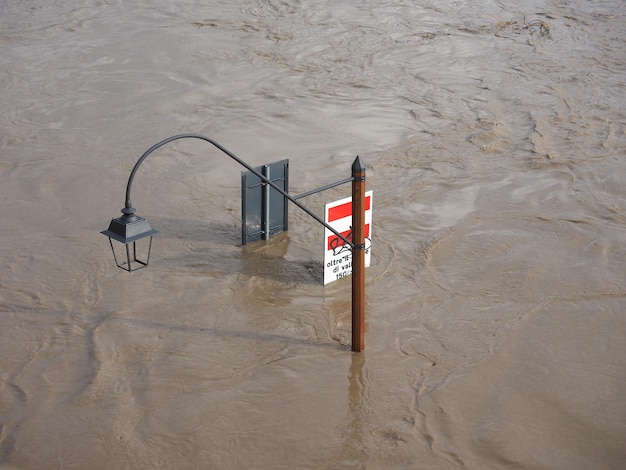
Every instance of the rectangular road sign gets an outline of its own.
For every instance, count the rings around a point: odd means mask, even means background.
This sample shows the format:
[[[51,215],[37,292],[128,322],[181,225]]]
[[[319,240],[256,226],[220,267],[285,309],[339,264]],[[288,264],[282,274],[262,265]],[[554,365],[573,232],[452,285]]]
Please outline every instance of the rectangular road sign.
[[[324,285],[350,275],[352,271],[352,253],[350,247],[345,245],[344,241],[327,228],[325,228],[324,239]],[[325,222],[336,230],[349,240],[351,240],[352,232],[352,198],[348,197],[325,205]],[[370,189],[365,194],[365,266],[369,267],[371,256],[372,224],[372,200],[373,193]]]

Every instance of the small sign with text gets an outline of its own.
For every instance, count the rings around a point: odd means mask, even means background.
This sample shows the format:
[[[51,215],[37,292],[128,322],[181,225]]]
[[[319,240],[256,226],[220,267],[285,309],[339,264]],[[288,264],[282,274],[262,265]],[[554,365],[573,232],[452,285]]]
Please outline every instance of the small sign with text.
[[[327,228],[325,228],[324,241],[325,245],[324,256],[324,285],[350,275],[352,271],[352,252],[350,246],[346,245],[344,241]],[[352,198],[348,197],[325,205],[325,222],[347,239],[352,241]],[[365,266],[369,267],[371,256],[372,222],[372,190],[365,192],[365,225],[364,229],[365,243]]]

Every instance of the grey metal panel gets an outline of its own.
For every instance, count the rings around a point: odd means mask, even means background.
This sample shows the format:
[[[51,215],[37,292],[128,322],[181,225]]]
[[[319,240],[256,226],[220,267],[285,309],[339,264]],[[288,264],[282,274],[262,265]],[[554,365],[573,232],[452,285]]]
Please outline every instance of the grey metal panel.
[[[260,178],[249,172],[242,173],[242,245],[262,238],[263,231],[262,226],[262,208],[258,201],[262,200],[262,194],[263,184]]]
[[[264,182],[250,171],[242,172],[242,245],[269,237],[288,229],[288,200],[274,188],[268,188]],[[269,180],[287,193],[288,189],[288,175],[289,161],[286,159],[253,169],[259,173],[269,176]]]
[[[268,228],[270,236],[288,230],[287,215],[288,200],[273,188],[270,188],[269,197],[270,197],[269,208],[269,223]],[[270,169],[271,181],[284,191],[288,193],[288,160],[284,160],[270,165]]]

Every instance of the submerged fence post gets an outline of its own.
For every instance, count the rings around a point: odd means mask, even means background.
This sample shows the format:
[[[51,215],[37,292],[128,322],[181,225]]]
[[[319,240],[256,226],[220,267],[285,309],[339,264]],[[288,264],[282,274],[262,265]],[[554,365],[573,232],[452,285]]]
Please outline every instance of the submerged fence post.
[[[365,346],[365,232],[365,188],[366,170],[361,158],[357,156],[352,166],[352,239],[353,246],[352,253],[352,351],[361,352]]]

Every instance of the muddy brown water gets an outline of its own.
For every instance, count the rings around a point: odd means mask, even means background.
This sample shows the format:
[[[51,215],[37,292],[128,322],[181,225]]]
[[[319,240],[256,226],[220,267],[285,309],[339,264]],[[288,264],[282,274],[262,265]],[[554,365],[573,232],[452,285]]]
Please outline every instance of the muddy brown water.
[[[620,1],[394,1],[270,0],[223,2],[4,0],[0,6],[0,216],[0,468],[431,469],[616,469],[626,467],[626,249],[626,86],[626,4]],[[156,141],[186,131],[207,135],[255,166],[289,157],[292,194],[347,177],[356,154],[367,164],[367,186],[374,191],[372,266],[367,270],[366,351],[350,353],[350,280],[322,286],[323,229],[295,207],[290,207],[290,231],[263,242],[240,246],[240,167],[203,142],[179,141],[154,153],[143,165],[133,187],[133,205],[158,231],[149,268],[132,274],[116,269],[103,230],[123,206],[126,178],[139,156]],[[321,213],[324,203],[345,197],[349,188],[341,187],[307,198],[306,205]]]

